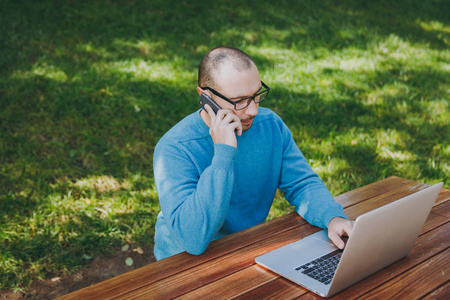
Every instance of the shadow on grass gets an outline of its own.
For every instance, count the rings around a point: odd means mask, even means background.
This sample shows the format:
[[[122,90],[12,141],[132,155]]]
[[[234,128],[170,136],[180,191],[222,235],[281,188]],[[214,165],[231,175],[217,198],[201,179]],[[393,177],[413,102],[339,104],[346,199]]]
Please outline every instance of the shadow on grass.
[[[279,1],[275,6],[272,2],[248,1],[237,5],[231,0],[205,4],[199,1],[97,1],[92,3],[43,1],[27,5],[23,2],[3,1],[2,16],[6,25],[1,40],[3,46],[1,64],[3,70],[15,71],[18,61],[25,60],[32,64],[41,58],[45,51],[60,62],[76,67],[81,60],[98,61],[124,60],[139,57],[161,61],[166,60],[171,61],[175,57],[187,58],[186,68],[195,69],[204,52],[212,46],[227,44],[243,47],[252,44],[256,45],[266,42],[284,47],[326,48],[332,50],[350,47],[366,49],[374,37],[396,35],[412,43],[425,43],[434,48],[444,50],[448,48],[448,34],[436,22],[448,25],[449,19],[447,12],[450,6],[447,1],[426,1],[414,0],[397,2],[387,1],[368,2],[364,1],[325,1],[319,5],[313,1]],[[137,45],[136,40],[149,43]],[[26,52],[16,51],[26,48]]]
[[[380,82],[381,77],[387,84],[393,84],[393,88],[374,103],[368,103],[366,97],[369,90],[360,89],[338,83],[335,88],[340,91],[335,99],[324,99],[322,94],[317,92],[307,93],[293,93],[289,88],[277,87],[271,95],[272,99],[266,103],[281,115],[294,133],[294,137],[307,158],[314,161],[321,161],[325,164],[335,165],[321,176],[334,193],[338,194],[394,174],[406,177],[418,176],[448,182],[445,148],[449,144],[450,128],[448,121],[441,118],[449,112],[445,100],[426,100],[428,88],[438,96],[446,93],[441,83],[446,81],[444,72],[423,72],[409,71],[409,77],[416,78],[431,77],[434,84],[426,84],[427,88],[399,80],[395,71],[391,73],[374,72],[372,75],[365,73],[364,80],[370,83]],[[430,109],[435,105],[440,109]],[[411,90],[404,90],[405,86]],[[344,184],[342,178],[346,179]]]
[[[14,267],[2,269],[0,288],[20,288],[28,285],[25,276],[45,276],[48,272],[69,271],[83,261],[83,254],[102,253],[115,244],[130,240],[151,243],[153,233],[149,228],[156,218],[158,203],[153,189],[152,154],[157,141],[170,128],[185,116],[197,109],[196,68],[205,52],[215,46],[225,44],[240,47],[253,56],[262,74],[276,78],[280,59],[271,53],[293,52],[314,61],[325,60],[334,53],[348,51],[370,52],[390,37],[396,37],[408,45],[421,45],[435,52],[434,60],[448,61],[448,1],[382,1],[370,2],[362,1],[277,1],[249,1],[237,4],[233,1],[212,2],[207,5],[202,1],[96,1],[92,2],[66,1],[1,1],[0,16],[4,25],[0,39],[0,164],[0,209],[1,253]],[[333,192],[339,193],[393,174],[411,176],[413,167],[419,178],[430,181],[448,177],[445,147],[450,143],[448,121],[434,121],[436,107],[448,111],[447,99],[448,73],[424,64],[420,70],[409,67],[408,63],[377,52],[382,68],[371,71],[347,71],[328,66],[318,67],[313,77],[333,81],[329,96],[317,84],[314,92],[300,91],[289,81],[285,86],[275,82],[269,100],[264,104],[278,112],[293,131],[305,155],[324,167],[323,178]],[[92,179],[96,176],[110,176],[121,185],[131,181],[131,185],[109,193],[81,190],[74,185],[84,178]],[[102,211],[117,210],[113,215],[119,223],[101,221]],[[408,169],[403,169],[399,164],[409,162]],[[385,155],[380,156],[380,147],[386,148]],[[55,236],[52,228],[62,228]],[[79,222],[71,223],[62,216]]]

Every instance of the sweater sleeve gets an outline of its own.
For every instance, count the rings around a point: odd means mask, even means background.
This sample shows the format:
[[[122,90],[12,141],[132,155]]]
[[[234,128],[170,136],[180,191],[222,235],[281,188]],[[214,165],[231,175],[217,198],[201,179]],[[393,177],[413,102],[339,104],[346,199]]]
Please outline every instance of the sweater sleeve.
[[[295,206],[298,214],[305,218],[306,221],[313,225],[323,228],[327,228],[330,221],[335,217],[340,217],[347,218],[344,213],[341,205],[336,202],[320,178],[312,169],[293,139],[290,131],[280,118],[283,143],[283,153],[282,168],[279,186],[284,193],[286,198],[290,204]]]
[[[197,255],[203,253],[215,235],[224,223],[230,201],[234,180],[234,159],[237,149],[227,145],[219,144],[214,146],[214,156],[210,165],[200,174],[188,154],[179,147],[168,145],[156,147],[154,155],[154,167],[155,181],[162,212],[167,226],[172,235],[186,252]]]

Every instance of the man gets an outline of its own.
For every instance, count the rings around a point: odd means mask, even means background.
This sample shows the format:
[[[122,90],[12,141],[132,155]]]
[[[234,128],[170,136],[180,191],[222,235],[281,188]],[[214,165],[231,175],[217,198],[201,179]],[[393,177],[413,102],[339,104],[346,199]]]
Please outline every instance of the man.
[[[208,52],[200,63],[197,90],[200,96],[203,92],[213,99],[222,109],[215,114],[209,106],[188,116],[166,133],[157,144],[154,154],[154,173],[161,209],[156,224],[154,256],[159,260],[184,251],[197,255],[202,254],[211,241],[264,222],[270,210],[277,188],[283,191],[286,198],[309,223],[324,228],[328,227],[330,239],[341,249],[345,246],[340,236],[351,234],[352,224],[343,213],[342,206],[336,203],[320,178],[312,170],[295,143],[289,130],[278,115],[258,105],[269,93],[269,87],[262,82],[257,68],[252,59],[240,50],[228,47],[218,47]]]

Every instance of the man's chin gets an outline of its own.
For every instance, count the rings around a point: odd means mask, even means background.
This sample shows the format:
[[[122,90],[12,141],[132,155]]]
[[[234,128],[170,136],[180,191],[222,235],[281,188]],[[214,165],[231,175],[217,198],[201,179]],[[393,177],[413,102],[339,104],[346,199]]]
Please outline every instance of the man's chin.
[[[243,128],[243,131],[246,131],[250,129],[253,123],[254,122],[251,122],[247,124],[243,123],[241,123]]]

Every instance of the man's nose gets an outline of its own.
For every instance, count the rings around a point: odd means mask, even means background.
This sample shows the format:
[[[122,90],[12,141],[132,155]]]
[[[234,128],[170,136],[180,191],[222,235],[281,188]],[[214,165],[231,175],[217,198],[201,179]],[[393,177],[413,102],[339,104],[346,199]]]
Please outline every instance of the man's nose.
[[[253,99],[249,105],[245,110],[245,112],[247,115],[256,116],[258,112],[258,105],[260,105],[256,103],[254,99]]]

